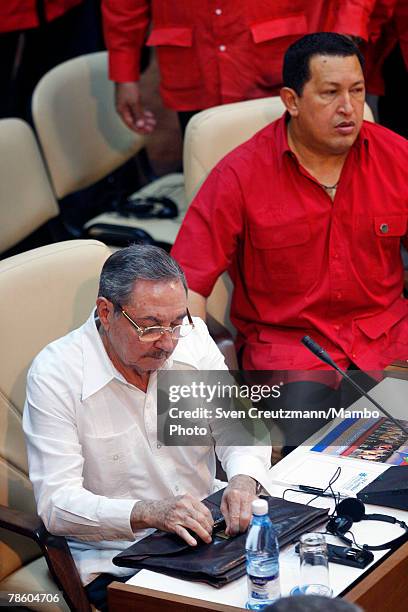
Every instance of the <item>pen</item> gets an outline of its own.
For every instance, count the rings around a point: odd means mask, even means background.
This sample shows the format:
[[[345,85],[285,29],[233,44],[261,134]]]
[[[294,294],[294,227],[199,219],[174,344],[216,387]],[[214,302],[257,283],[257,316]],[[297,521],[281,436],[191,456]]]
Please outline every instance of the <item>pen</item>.
[[[333,497],[332,493],[329,491],[325,491],[324,489],[316,487],[304,485],[294,485],[300,490],[298,491],[313,495],[320,496]],[[348,496],[343,494],[342,494],[336,491],[333,493],[337,496],[343,497],[344,498]]]
[[[287,482],[275,480],[271,483],[279,486],[296,490],[302,493],[322,496],[327,497],[333,497],[330,491],[323,492],[326,491],[321,488],[313,486],[304,485],[287,483]],[[341,492],[334,490],[335,495],[340,497],[341,499],[356,496],[351,492]]]

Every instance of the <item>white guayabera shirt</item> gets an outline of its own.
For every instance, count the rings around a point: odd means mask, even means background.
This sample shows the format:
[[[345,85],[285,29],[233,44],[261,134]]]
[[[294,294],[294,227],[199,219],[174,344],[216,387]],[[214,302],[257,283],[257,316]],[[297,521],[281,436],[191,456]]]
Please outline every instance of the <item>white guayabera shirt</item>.
[[[214,491],[215,455],[213,446],[164,446],[157,443],[157,425],[156,402],[157,375],[152,373],[146,394],[128,382],[114,367],[106,352],[98,332],[93,312],[84,325],[43,349],[35,359],[28,373],[27,396],[22,425],[26,435],[30,472],[39,514],[50,532],[67,536],[84,585],[103,572],[119,575],[131,574],[132,570],[112,565],[112,558],[135,541],[151,533],[151,529],[132,532],[129,520],[135,501],[146,499],[159,499],[188,492],[201,499]],[[195,328],[187,337],[180,340],[173,354],[162,367],[169,370],[181,362],[199,370],[226,370],[224,360],[201,319],[194,318]],[[217,446],[217,453],[229,478],[237,474],[246,474],[265,484],[270,463],[270,447]],[[217,443],[217,431],[213,435]]]

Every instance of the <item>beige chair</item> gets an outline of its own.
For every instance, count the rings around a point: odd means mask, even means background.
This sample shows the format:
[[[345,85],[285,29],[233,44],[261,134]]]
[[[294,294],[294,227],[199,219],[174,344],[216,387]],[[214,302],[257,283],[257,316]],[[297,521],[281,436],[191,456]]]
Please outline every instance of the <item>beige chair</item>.
[[[99,52],[78,57],[58,65],[46,74],[37,85],[33,94],[32,107],[33,118],[53,187],[58,199],[90,186],[105,177],[127,161],[143,148],[147,137],[134,133],[125,126],[116,112],[114,104],[114,87],[107,75],[107,52]],[[117,235],[132,234],[132,228],[139,228],[145,231],[157,242],[173,243],[180,225],[181,219],[139,219],[121,216],[116,212],[106,212],[87,222],[85,228],[94,238],[100,235],[101,225],[111,225]],[[151,195],[152,190],[156,192],[162,187],[171,189],[174,182],[180,181],[176,174],[168,178],[162,176],[156,189],[153,183],[145,188],[145,196]],[[185,208],[184,203],[180,210]]]
[[[21,593],[36,592],[60,595],[60,602],[42,606],[27,602],[22,605],[31,609],[66,610],[84,611],[90,608],[64,537],[49,535],[37,514],[28,472],[26,452],[21,423],[27,370],[34,356],[48,343],[82,324],[88,316],[95,301],[100,270],[111,250],[98,241],[72,240],[42,247],[0,261],[0,293],[3,297],[0,303],[0,335],[1,339],[0,364],[0,591],[7,593]]]
[[[114,84],[107,79],[107,52],[100,52],[74,58],[55,67],[40,80],[35,89],[32,102],[32,114],[56,196],[60,199],[67,195],[91,185],[117,168],[130,158],[144,146],[145,137],[132,132],[121,121],[114,108]]]
[[[42,226],[59,215],[59,209],[53,193],[35,137],[30,126],[22,120],[16,119],[2,119],[0,123],[0,254],[9,250]]]
[[[186,196],[188,201],[192,199],[211,170],[227,153],[251,137],[258,131],[282,115],[284,111],[284,105],[279,97],[271,97],[219,106],[203,111],[192,117],[187,127],[183,152]],[[232,284],[228,274],[223,274],[218,280],[207,302],[207,312],[235,336],[235,330],[229,318]],[[365,119],[373,121],[373,114],[366,103],[364,113]]]

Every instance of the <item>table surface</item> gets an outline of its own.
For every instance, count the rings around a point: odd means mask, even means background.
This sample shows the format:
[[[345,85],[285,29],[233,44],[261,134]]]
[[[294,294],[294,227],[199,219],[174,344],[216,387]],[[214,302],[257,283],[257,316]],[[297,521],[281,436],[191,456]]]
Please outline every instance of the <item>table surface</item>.
[[[195,605],[200,609],[215,610],[235,610],[244,608],[247,596],[246,576],[220,589],[215,589],[205,584],[186,581],[143,569],[125,584],[114,583],[110,589],[110,609],[120,609],[116,605],[124,594],[128,597],[133,593],[134,597],[151,595],[156,602],[150,601],[149,610],[164,610],[163,602],[173,600],[180,611],[184,602],[187,606],[186,610],[193,610]],[[312,451],[308,443],[296,449],[271,469],[268,493],[280,497],[289,484],[304,484],[324,487],[338,465],[342,467],[342,476],[338,483],[338,489],[354,483],[356,492],[390,466],[381,463],[323,455]],[[387,407],[392,396],[393,414],[400,418],[406,415],[407,381],[387,377],[370,392],[375,399]],[[389,556],[389,551],[374,551],[374,561],[365,570],[329,563],[330,582],[334,596],[343,594],[375,565],[382,557]],[[358,543],[379,544],[401,535],[401,530],[398,526],[381,522],[362,521],[353,525],[352,531]],[[299,559],[293,544],[281,550],[280,559],[281,595],[288,595],[293,587],[297,586],[299,574]],[[372,572],[376,582],[381,580],[387,565],[392,568],[393,557],[399,571],[408,572],[408,543]],[[366,505],[366,511],[389,514],[408,523],[408,511]],[[404,592],[396,597],[396,602],[388,609],[397,612],[398,605],[405,596],[405,610],[408,599],[408,587],[405,579],[404,586],[400,585]],[[312,496],[297,492],[287,492],[285,498],[291,501],[308,502]],[[319,497],[312,505],[334,509],[334,502],[329,498]],[[362,409],[369,402],[362,397],[352,406],[356,409]],[[322,437],[337,423],[331,423],[321,430],[318,437]],[[328,535],[327,541],[337,544],[342,544],[338,538]],[[366,482],[357,486],[356,482],[359,478]],[[380,612],[385,612],[386,608],[382,607]]]

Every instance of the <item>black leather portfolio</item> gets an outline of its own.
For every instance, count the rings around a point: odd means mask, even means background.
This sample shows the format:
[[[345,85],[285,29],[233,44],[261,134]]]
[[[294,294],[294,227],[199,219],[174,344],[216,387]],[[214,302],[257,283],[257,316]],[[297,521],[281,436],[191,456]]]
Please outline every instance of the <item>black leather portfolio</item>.
[[[399,466],[391,466],[357,494],[358,498],[365,503],[378,505],[405,510],[408,510],[408,466],[403,465]]]
[[[245,548],[246,532],[226,539],[224,532],[215,531],[212,542],[208,544],[201,542],[195,547],[190,547],[177,535],[158,530],[149,536],[132,545],[113,559],[113,563],[120,566],[142,569],[148,569],[184,579],[201,581],[216,587],[220,587],[245,574]],[[318,526],[327,520],[328,509],[316,508],[272,497],[265,497],[268,501],[270,516],[277,533],[280,546],[296,541],[302,533],[313,531]],[[212,513],[214,520],[218,522],[221,517],[220,507],[223,491],[221,490],[203,500]]]

